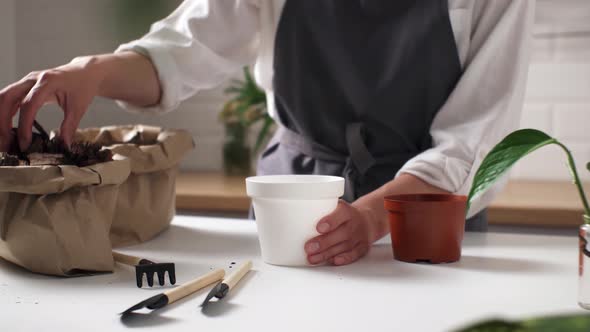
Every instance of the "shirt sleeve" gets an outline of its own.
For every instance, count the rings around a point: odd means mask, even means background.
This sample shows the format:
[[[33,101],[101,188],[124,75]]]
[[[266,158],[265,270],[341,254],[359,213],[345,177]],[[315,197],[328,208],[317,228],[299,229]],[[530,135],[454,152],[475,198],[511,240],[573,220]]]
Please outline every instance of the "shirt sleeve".
[[[469,49],[461,78],[445,104],[436,115],[430,130],[434,146],[420,154],[406,163],[398,173],[409,173],[432,185],[451,192],[464,195],[468,193],[475,173],[484,158],[494,145],[509,133],[518,127],[523,103],[530,53],[530,36],[534,15],[534,0],[497,0],[491,1],[483,0],[475,3],[471,20],[471,36]],[[498,188],[496,187],[478,198],[471,206],[469,216],[476,214],[491,202]]]
[[[245,65],[253,64],[257,56],[259,40],[259,15],[256,0],[185,0],[170,16],[152,25],[150,32],[140,39],[120,46],[115,52],[134,51],[150,58],[157,72],[162,92],[160,103],[151,107],[140,107],[122,102],[117,102],[124,108],[130,111],[153,113],[163,113],[177,108],[179,104],[201,90],[216,87],[240,70]]]

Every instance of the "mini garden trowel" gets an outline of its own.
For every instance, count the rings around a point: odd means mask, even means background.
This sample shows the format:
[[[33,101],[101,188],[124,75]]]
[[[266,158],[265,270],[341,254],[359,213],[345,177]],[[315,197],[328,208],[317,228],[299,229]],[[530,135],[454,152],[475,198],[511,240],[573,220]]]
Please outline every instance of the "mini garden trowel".
[[[200,307],[206,307],[212,299],[214,297],[221,299],[225,297],[232,288],[249,272],[252,267],[252,261],[246,261],[237,269],[231,274],[213,287]]]
[[[225,274],[224,269],[220,269],[209,272],[205,275],[200,277],[180,286],[149,298],[129,308],[120,314],[125,315],[137,310],[144,308],[152,309],[153,310],[162,308],[183,298],[194,293],[203,288],[223,278]]]
[[[174,263],[156,263],[146,259],[114,252],[113,251],[113,256],[116,262],[135,267],[137,288],[141,288],[143,285],[143,277],[145,274],[149,287],[153,287],[154,283],[154,274],[157,274],[160,286],[165,285],[165,273],[168,272],[170,284],[174,285],[176,282],[175,267]]]

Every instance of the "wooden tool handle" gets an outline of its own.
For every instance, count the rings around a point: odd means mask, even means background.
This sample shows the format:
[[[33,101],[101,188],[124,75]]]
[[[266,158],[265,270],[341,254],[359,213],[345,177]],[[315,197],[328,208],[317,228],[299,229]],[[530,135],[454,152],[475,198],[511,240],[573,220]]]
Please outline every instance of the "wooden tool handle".
[[[138,265],[142,258],[137,257],[129,255],[127,255],[116,252],[113,251],[112,253],[115,261],[126,265],[134,266]]]
[[[200,277],[171,290],[164,292],[164,293],[168,298],[168,303],[172,303],[189,295],[215,282],[220,280],[224,277],[225,273],[224,269],[219,269],[210,272],[204,276]]]
[[[230,291],[248,272],[249,272],[252,267],[252,263],[251,261],[247,261],[244,263],[236,270],[226,278],[222,282],[227,285]]]

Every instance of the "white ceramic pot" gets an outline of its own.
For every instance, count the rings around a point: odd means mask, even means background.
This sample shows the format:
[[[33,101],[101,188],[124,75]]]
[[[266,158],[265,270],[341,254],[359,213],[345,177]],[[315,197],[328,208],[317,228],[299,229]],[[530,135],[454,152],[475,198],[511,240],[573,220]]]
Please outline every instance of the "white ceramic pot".
[[[262,256],[263,260],[269,264],[291,266],[309,266],[303,245],[310,239],[318,235],[316,228],[318,220],[333,211],[337,206],[339,197],[344,194],[344,179],[336,176],[308,175],[273,175],[250,177],[246,179],[247,194],[252,198]]]

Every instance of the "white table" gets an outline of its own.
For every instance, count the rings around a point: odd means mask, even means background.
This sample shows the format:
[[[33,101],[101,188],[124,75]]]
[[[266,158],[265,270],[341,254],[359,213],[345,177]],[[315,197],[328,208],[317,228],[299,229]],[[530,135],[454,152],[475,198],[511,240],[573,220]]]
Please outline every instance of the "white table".
[[[560,237],[502,234],[466,234],[462,260],[457,263],[442,265],[418,265],[394,261],[388,242],[377,244],[368,256],[354,264],[342,267],[290,268],[267,265],[260,258],[255,225],[251,221],[178,216],[168,231],[153,241],[122,251],[159,260],[176,262],[178,283],[184,282],[218,267],[227,268],[231,263],[249,259],[254,260],[254,269],[224,302],[214,304],[203,312],[199,306],[208,289],[152,314],[137,315],[123,321],[118,314],[129,306],[157,293],[163,289],[137,289],[134,283],[134,270],[119,265],[114,274],[68,279],[34,275],[1,260],[0,265],[0,331],[123,331],[138,327],[164,331],[446,331],[480,319],[494,317],[520,318],[535,315],[583,312],[576,304],[577,278],[577,239],[573,237]]]

